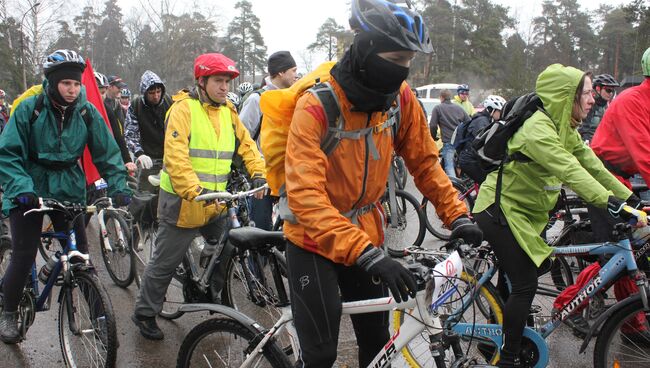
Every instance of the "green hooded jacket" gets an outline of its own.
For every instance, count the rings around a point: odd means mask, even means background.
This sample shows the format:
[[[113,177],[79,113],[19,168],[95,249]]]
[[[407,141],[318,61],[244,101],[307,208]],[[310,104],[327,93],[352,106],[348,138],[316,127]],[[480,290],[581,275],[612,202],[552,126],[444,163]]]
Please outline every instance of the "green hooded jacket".
[[[584,144],[577,130],[571,126],[571,117],[574,98],[579,82],[585,73],[572,67],[565,67],[560,64],[553,64],[546,68],[538,77],[536,84],[536,91],[550,117],[540,111],[533,114],[514,135],[508,142],[508,153],[521,152],[532,160],[531,162],[512,161],[504,165],[500,206],[518,243],[538,267],[551,253],[551,249],[540,236],[548,220],[548,213],[556,204],[562,183],[566,184],[584,200],[600,208],[606,207],[609,195],[625,200],[631,195],[631,191],[610,174],[590,148]],[[482,185],[473,212],[478,213],[486,209],[495,202],[497,171],[492,171]]]
[[[112,196],[118,193],[128,193],[132,192],[126,186],[126,171],[116,142],[96,108],[86,100],[85,90],[83,86],[72,113],[66,113],[61,132],[53,113],[59,113],[52,105],[46,93],[44,92],[43,109],[32,125],[30,120],[37,101],[38,95],[26,99],[11,116],[9,124],[0,136],[0,184],[4,190],[2,207],[5,214],[16,206],[10,201],[21,193],[34,193],[38,196],[76,203],[86,203],[86,181],[84,173],[78,162],[87,143],[95,165],[108,184],[108,194]],[[69,167],[61,169],[52,169],[35,162],[31,157],[37,157],[40,162],[52,162],[74,164]],[[80,113],[82,107],[86,107],[92,122],[87,130],[86,124]],[[47,90],[47,79],[43,84],[43,91]]]

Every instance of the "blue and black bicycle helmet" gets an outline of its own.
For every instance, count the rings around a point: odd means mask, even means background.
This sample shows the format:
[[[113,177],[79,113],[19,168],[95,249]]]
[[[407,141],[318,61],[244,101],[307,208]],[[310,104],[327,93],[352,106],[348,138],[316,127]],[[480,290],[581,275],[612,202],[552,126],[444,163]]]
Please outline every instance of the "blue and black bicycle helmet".
[[[43,70],[46,77],[52,72],[60,68],[72,66],[77,67],[83,72],[85,68],[86,64],[84,60],[76,51],[64,49],[60,49],[55,51],[46,57],[43,66]]]
[[[422,18],[416,11],[412,9],[411,2],[407,0],[400,5],[396,1],[382,0],[352,0],[352,12],[350,20],[351,28],[356,30],[381,34],[405,49],[420,52],[429,53],[433,50],[427,27],[424,23]]]
[[[457,93],[465,92],[469,92],[470,90],[470,89],[469,85],[465,84],[459,84],[457,88]]]

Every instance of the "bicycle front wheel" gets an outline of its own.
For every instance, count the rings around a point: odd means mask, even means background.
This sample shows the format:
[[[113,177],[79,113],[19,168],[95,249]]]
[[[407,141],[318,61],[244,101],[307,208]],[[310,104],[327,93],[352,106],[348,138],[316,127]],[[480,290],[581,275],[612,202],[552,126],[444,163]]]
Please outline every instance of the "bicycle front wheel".
[[[114,367],[116,362],[117,342],[116,325],[112,305],[107,293],[101,284],[98,277],[88,272],[81,271],[74,274],[75,285],[64,286],[61,290],[62,295],[59,307],[59,332],[60,344],[66,366],[71,367]]]
[[[156,223],[150,224],[144,224],[140,223],[133,226],[133,237],[132,246],[135,251],[136,260],[135,261],[136,265],[135,270],[135,279],[137,287],[139,288],[141,283],[144,272],[144,270],[153,256],[157,234],[158,227]]]
[[[180,348],[177,360],[177,368],[216,367],[239,367],[250,353],[255,345],[255,341],[260,341],[260,336],[239,322],[228,318],[215,318],[203,322],[192,329],[185,338]],[[292,366],[287,357],[272,338],[264,347],[259,355],[250,366],[257,367],[264,367],[283,368]]]
[[[594,349],[594,368],[601,368],[609,367],[634,368],[650,366],[650,341],[646,334],[650,329],[649,325],[650,311],[644,311],[642,299],[638,299],[620,310],[608,318],[598,336]]]
[[[450,311],[462,313],[460,321],[493,324],[503,324],[503,308],[504,304],[493,285],[485,282],[474,296],[473,302],[465,306],[458,300],[451,305]],[[428,332],[424,330],[420,335],[412,339],[401,351],[403,357],[409,366],[414,368],[425,367],[437,367],[430,349]],[[484,343],[482,347],[478,345],[478,339],[474,338],[469,351],[469,357],[479,359],[488,364],[494,364],[498,359],[495,348],[492,344]],[[464,271],[461,277],[467,284],[458,286],[465,288],[461,293],[472,292],[476,284],[476,279]],[[392,317],[393,326],[396,331],[403,325],[406,311],[401,310],[394,310]],[[445,355],[448,366],[452,366],[455,356],[452,351],[448,350]],[[461,338],[462,353],[468,351],[467,338]]]
[[[99,242],[103,260],[109,275],[116,285],[122,288],[128,287],[134,281],[136,263],[131,246],[131,235],[129,231],[129,226],[124,218],[118,213],[114,211],[104,211],[104,215],[105,229],[99,229]],[[106,240],[108,240],[111,250],[107,250],[104,244],[103,230],[106,232]]]
[[[411,246],[419,247],[421,245],[425,235],[425,229],[424,218],[419,208],[419,203],[410,193],[400,190],[395,191],[397,208],[391,208],[388,196],[384,200],[383,204],[387,219],[387,226],[384,232],[384,243],[386,244],[389,254],[393,257],[404,257],[404,248]],[[396,219],[396,225],[390,224],[394,216]]]

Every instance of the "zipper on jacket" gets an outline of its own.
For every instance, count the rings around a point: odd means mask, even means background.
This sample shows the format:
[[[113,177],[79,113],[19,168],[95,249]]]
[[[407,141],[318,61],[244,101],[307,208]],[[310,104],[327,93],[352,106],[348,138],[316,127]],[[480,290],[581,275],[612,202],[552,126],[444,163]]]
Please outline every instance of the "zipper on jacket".
[[[368,170],[369,147],[366,139],[363,139],[365,146],[364,168],[364,172],[362,184],[362,190],[358,199],[352,207],[352,209],[356,209],[359,203],[364,197],[366,193]],[[371,119],[372,113],[368,113],[367,124],[366,122],[366,127],[370,126]],[[372,135],[371,137],[370,139],[372,139]]]

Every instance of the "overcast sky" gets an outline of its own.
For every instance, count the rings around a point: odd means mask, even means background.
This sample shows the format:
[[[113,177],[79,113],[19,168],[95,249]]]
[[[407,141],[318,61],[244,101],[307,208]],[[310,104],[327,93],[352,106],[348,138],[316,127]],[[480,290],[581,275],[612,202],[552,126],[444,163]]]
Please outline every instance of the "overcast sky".
[[[300,69],[304,68],[300,55],[315,38],[319,28],[328,17],[332,17],[340,24],[348,28],[349,8],[349,0],[251,0],[254,12],[261,20],[261,32],[267,46],[269,54],[281,50],[289,50],[294,56]],[[492,0],[496,3],[510,7],[510,14],[520,21],[519,31],[527,33],[532,18],[541,13],[541,1],[511,0]],[[214,0],[209,3],[215,4],[213,11],[225,23],[220,27],[225,31],[229,23],[236,14],[234,7],[237,0]],[[580,4],[584,4],[587,10],[594,10],[603,2],[614,6],[631,2],[633,0],[578,0]],[[128,16],[129,10],[138,3],[131,0],[118,0],[124,14]],[[177,0],[174,13],[181,13],[185,0]],[[324,60],[324,55],[317,55],[313,61],[314,66]]]

